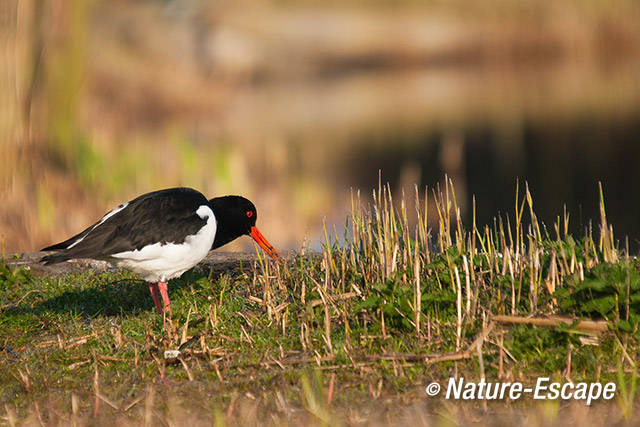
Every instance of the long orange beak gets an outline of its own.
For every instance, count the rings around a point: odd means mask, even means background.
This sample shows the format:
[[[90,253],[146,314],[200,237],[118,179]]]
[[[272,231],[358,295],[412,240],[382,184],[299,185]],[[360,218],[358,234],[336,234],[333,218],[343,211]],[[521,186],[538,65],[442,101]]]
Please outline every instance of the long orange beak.
[[[273,247],[259,231],[256,226],[251,227],[250,235],[266,253],[278,262],[283,263],[284,261],[278,253]]]

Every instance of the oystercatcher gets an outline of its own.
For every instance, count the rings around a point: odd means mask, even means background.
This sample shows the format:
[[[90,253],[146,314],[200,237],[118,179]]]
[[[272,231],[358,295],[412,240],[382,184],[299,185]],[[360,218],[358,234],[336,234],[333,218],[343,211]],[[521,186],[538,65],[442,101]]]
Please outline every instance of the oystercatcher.
[[[282,261],[281,257],[256,227],[257,212],[253,203],[244,197],[236,196],[225,196],[207,200],[203,194],[190,188],[172,188],[144,194],[119,206],[107,213],[97,222],[78,234],[62,242],[46,247],[41,251],[56,251],[40,259],[47,265],[80,258],[104,260],[142,275],[148,283],[158,314],[162,315],[164,311],[171,311],[167,288],[167,281],[179,276],[202,260],[210,250],[220,247],[243,235],[250,235],[275,261]],[[162,295],[164,307],[160,304],[158,292]]]

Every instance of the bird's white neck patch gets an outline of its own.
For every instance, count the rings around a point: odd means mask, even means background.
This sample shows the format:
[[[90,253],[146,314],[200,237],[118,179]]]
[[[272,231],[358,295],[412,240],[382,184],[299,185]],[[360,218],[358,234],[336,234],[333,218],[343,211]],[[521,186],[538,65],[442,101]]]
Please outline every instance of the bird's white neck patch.
[[[196,214],[201,218],[203,219],[207,218],[209,219],[214,218],[213,212],[210,207],[206,206],[207,205],[202,205],[196,210]],[[209,224],[209,221],[206,223]]]

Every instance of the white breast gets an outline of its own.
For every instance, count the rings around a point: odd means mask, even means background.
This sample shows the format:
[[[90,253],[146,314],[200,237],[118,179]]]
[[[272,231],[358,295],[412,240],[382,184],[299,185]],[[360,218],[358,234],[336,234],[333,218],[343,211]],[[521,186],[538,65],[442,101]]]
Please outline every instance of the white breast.
[[[210,207],[203,205],[198,208],[196,212],[202,219],[206,219],[206,224],[194,235],[188,235],[182,243],[157,243],[146,246],[138,250],[124,252],[113,254],[112,257],[117,258],[116,265],[131,270],[144,276],[145,280],[152,282],[161,281],[166,281],[179,276],[202,260],[210,250],[214,240],[217,228],[217,221]]]

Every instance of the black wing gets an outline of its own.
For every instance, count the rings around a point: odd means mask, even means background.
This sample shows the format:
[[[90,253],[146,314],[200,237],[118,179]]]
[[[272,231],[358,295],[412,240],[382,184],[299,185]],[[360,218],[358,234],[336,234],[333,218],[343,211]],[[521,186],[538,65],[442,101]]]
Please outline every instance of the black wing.
[[[187,188],[173,188],[144,194],[131,201],[123,208],[105,220],[104,218],[77,235],[60,243],[48,247],[42,250],[58,250],[54,254],[43,257],[41,261],[50,264],[76,258],[108,259],[111,255],[121,252],[135,250],[154,243],[183,242],[186,236],[195,235],[207,222],[195,213],[198,207],[204,205],[209,206],[207,199],[198,191]]]
[[[87,235],[99,222],[90,226],[86,229],[80,233],[62,242],[41,249],[41,251],[51,251],[65,249],[72,245],[73,243]]]

